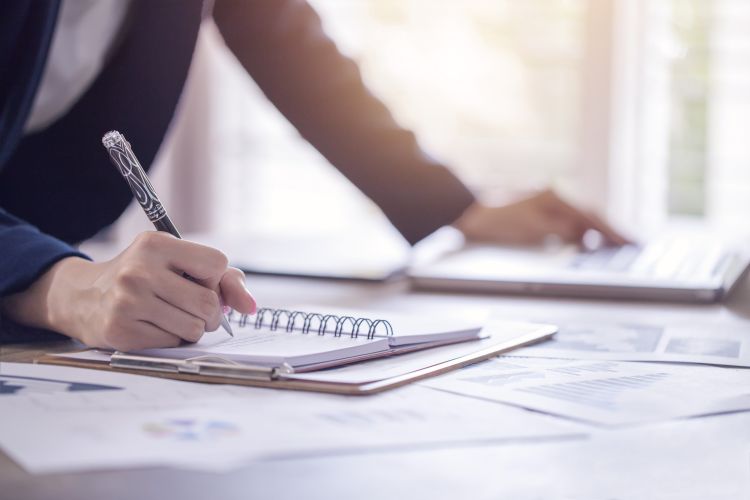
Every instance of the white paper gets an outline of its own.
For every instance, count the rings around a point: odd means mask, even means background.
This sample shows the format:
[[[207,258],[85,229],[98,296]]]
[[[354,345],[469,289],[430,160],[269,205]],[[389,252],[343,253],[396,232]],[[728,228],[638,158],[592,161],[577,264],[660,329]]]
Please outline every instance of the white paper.
[[[597,431],[589,439],[548,441],[544,443],[435,450],[325,458],[320,458],[280,469],[269,482],[283,486],[283,477],[304,470],[306,478],[289,484],[283,491],[289,498],[362,498],[362,485],[367,484],[367,498],[403,498],[406,491],[410,500],[433,500],[437,498],[497,500],[746,500],[750,489],[750,462],[747,451],[750,440],[750,414],[743,413],[717,417],[667,422],[629,429]],[[345,480],[329,471],[347,470]]]
[[[750,328],[746,325],[734,325],[723,323],[672,322],[667,324],[643,320],[637,317],[590,316],[580,317],[556,315],[546,316],[545,320],[558,325],[560,329],[555,337],[545,342],[519,351],[518,355],[533,357],[618,360],[623,361],[649,361],[706,364],[723,366],[750,367]]]
[[[603,425],[623,425],[733,411],[750,410],[750,370],[701,366],[685,366],[662,363],[640,363],[590,360],[561,360],[504,356],[436,378],[423,381],[423,385],[460,394],[508,403],[543,412]]]
[[[377,381],[406,374],[478,352],[503,342],[508,343],[509,347],[538,339],[547,335],[555,329],[547,325],[528,323],[492,321],[481,332],[488,337],[475,341],[466,342],[390,357],[363,362],[332,369],[314,372],[294,374],[287,377],[292,379],[358,384]]]
[[[0,447],[29,472],[38,473],[129,467],[166,466],[224,471],[260,459],[342,453],[425,445],[447,446],[491,442],[501,443],[529,439],[584,436],[580,427],[517,409],[454,396],[414,386],[366,398],[181,382],[140,376],[54,366],[1,363],[0,368],[0,415]]]
[[[277,467],[267,480],[265,492],[282,487],[286,497],[322,500],[329,498],[403,498],[408,491],[408,500],[460,499],[559,500],[746,500],[750,489],[750,460],[747,453],[750,440],[750,412],[715,417],[673,421],[615,430],[596,430],[589,439],[547,441],[536,444],[435,449],[339,457],[322,457]],[[284,483],[284,477],[295,476],[295,482]],[[332,471],[347,471],[344,479]],[[367,485],[365,495],[362,489],[363,484]]]

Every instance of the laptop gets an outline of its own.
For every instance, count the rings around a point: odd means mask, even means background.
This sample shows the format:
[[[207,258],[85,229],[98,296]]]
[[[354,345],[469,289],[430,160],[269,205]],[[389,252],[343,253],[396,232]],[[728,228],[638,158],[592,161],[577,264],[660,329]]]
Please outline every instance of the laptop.
[[[409,272],[413,285],[417,288],[434,290],[537,294],[601,298],[693,302],[707,303],[720,301],[726,297],[748,267],[748,259],[740,254],[728,250],[720,244],[705,237],[683,235],[665,237],[647,244],[583,251],[571,246],[535,250],[470,244],[413,267]]]

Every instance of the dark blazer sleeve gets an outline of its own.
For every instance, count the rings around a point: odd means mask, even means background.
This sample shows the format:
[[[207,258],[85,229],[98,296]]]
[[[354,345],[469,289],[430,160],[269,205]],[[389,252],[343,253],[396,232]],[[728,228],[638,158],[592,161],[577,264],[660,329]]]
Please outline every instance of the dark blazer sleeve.
[[[413,133],[400,127],[383,104],[366,89],[356,64],[342,55],[324,32],[320,18],[306,2],[295,0],[215,0],[213,17],[228,46],[266,95],[308,141],[366,195],[373,200],[408,241],[415,243],[438,228],[454,221],[474,200],[473,195],[448,169],[428,157],[419,147]]]
[[[40,232],[34,227],[0,208],[0,298],[21,291],[29,286],[57,261],[68,256],[88,257],[61,241]],[[0,314],[0,343],[21,340],[27,341],[49,337],[49,332],[16,324]]]

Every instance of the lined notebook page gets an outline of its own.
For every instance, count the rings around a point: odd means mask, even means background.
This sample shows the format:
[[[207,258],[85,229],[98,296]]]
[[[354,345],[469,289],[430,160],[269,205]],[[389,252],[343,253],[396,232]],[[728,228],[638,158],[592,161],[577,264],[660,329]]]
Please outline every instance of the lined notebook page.
[[[476,319],[456,319],[427,316],[392,314],[381,314],[365,311],[346,309],[327,309],[325,313],[314,313],[323,309],[318,306],[301,306],[290,310],[270,309],[260,310],[256,316],[243,317],[241,321],[235,321],[235,338],[229,337],[220,331],[205,334],[199,342],[172,348],[152,349],[136,352],[141,355],[182,359],[210,356],[230,361],[275,367],[286,363],[294,367],[328,363],[387,352],[393,348],[423,344],[426,348],[435,342],[458,342],[480,338],[482,323]],[[370,318],[363,322],[360,318]]]
[[[241,328],[235,327],[235,337],[230,337],[220,330],[205,334],[199,342],[173,348],[150,349],[137,352],[142,355],[180,359],[211,355],[227,360],[267,366],[278,366],[285,363],[295,366],[325,362],[384,351],[389,348],[388,340],[378,338],[369,340],[365,337],[352,338],[345,336],[336,337],[330,334],[320,336],[316,333],[287,332],[282,330],[256,329],[251,323]]]

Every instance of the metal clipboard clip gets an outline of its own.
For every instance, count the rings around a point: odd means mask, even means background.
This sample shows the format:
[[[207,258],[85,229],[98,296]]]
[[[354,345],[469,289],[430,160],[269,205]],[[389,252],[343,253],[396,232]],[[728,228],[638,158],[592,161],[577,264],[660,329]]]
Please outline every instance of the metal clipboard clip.
[[[118,352],[112,354],[110,364],[112,368],[163,372],[167,373],[196,375],[210,377],[222,377],[234,379],[273,381],[286,375],[294,373],[294,369],[286,363],[277,367],[271,367],[239,363],[213,356],[203,356],[185,359],[178,359],[144,356]]]

